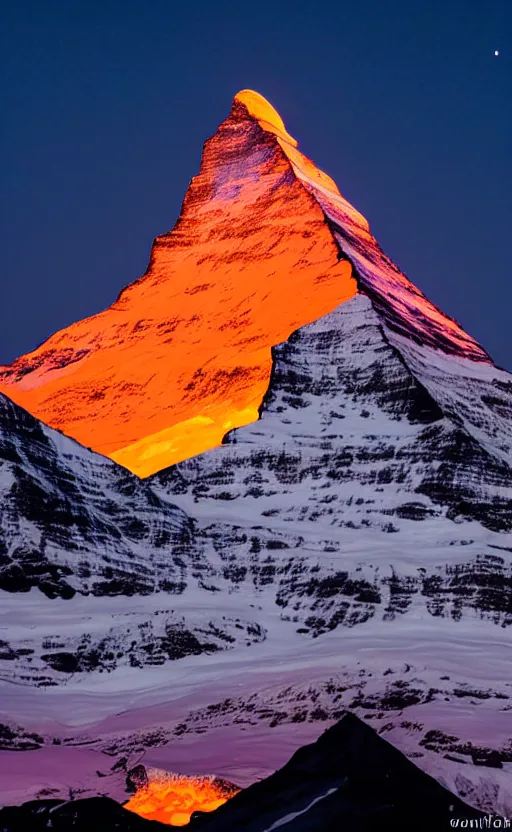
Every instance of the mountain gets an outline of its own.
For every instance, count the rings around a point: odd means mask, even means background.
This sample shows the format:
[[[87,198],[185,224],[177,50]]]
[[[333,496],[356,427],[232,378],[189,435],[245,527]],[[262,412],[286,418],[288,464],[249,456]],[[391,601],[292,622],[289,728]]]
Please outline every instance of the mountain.
[[[158,471],[170,448],[150,423],[134,457],[117,463],[43,424],[19,405],[18,394],[49,395],[62,415],[81,404],[71,369],[47,369],[48,345],[4,371],[3,379],[16,401],[0,398],[1,577],[0,790],[4,800],[100,794],[119,798],[119,785],[104,776],[116,762],[144,757],[144,766],[192,775],[214,774],[245,786],[275,770],[323,724],[334,724],[348,708],[454,793],[481,811],[512,814],[509,654],[512,613],[512,376],[494,365],[485,350],[425,298],[380,250],[364,219],[342,198],[333,182],[299,152],[274,110],[254,92],[237,95],[230,115],[206,146],[200,173],[189,189],[180,221],[165,244],[157,241],[161,267],[121,293],[118,318],[112,310],[53,336],[67,338],[108,321],[105,338],[98,328],[90,367],[108,367],[104,401],[84,408],[84,427],[107,425],[110,395],[127,410],[127,427],[150,411],[160,420],[161,401],[176,409],[161,376],[137,398],[122,400],[117,374],[123,349],[147,380],[159,362],[151,329],[124,342],[113,322],[145,302],[160,308],[172,282],[163,264],[183,246],[182,292],[172,300],[178,310],[187,286],[196,286],[196,262],[211,252],[216,309],[231,316],[230,348],[237,354],[237,337],[260,327],[256,350],[269,350],[269,368],[240,388],[240,400],[209,373],[227,367],[229,349],[216,350],[224,318],[208,314],[198,290],[182,308],[212,325],[200,346],[201,319],[166,347],[164,364],[183,370],[183,384],[197,400],[186,419],[210,406],[228,407],[217,423],[219,434],[204,453]],[[219,433],[230,407],[241,412],[252,395],[257,421]],[[205,370],[205,384],[182,356],[185,346]]]
[[[146,275],[123,290],[111,308],[58,332],[31,353],[0,369],[0,390],[44,422],[143,476],[219,444],[227,429],[253,421],[267,385],[271,366],[270,347],[284,340],[294,329],[317,318],[356,292],[349,262],[338,257],[338,249],[318,205],[297,179],[278,141],[291,142],[277,113],[258,95],[242,93],[235,97],[231,113],[204,147],[200,173],[192,180],[174,230],[155,239]],[[271,122],[261,122],[257,117],[260,110]],[[290,277],[293,273],[294,291],[290,297]]]
[[[114,462],[91,451],[39,422],[0,394],[0,588],[3,597],[2,636],[0,643],[1,678],[18,683],[23,681],[43,687],[54,685],[53,670],[68,679],[70,674],[115,667],[121,661],[128,666],[139,667],[202,652],[214,652],[235,641],[236,622],[217,615],[213,610],[187,608],[187,627],[182,614],[167,608],[162,598],[179,598],[187,587],[188,604],[195,589],[200,596],[202,573],[208,566],[194,540],[193,521],[170,501],[162,501],[147,483]],[[248,638],[258,638],[257,629]],[[58,603],[74,599],[71,605]],[[94,612],[94,625],[89,624]]]
[[[283,341],[297,328],[316,319],[355,294],[358,281],[392,330],[451,354],[490,364],[487,353],[455,323],[432,305],[381,252],[364,218],[343,199],[333,181],[298,150],[277,112],[259,94],[246,90],[236,95],[229,116],[205,145],[199,175],[192,180],[174,230],[155,239],[146,274],[123,290],[111,308],[60,331],[32,352],[0,370],[0,390],[44,422],[143,476],[218,445],[228,429],[254,421],[272,369],[270,347]]]
[[[413,818],[418,827],[439,829],[453,825],[484,822],[483,815],[465,804],[421,771],[400,753],[353,715],[347,714],[335,725],[323,733],[314,744],[300,748],[280,770],[237,794],[213,812],[197,813],[187,825],[187,829],[208,832],[266,832],[282,827],[288,832],[336,832],[343,827],[356,832],[368,832],[381,825],[394,830],[409,830]],[[36,832],[50,827],[61,830],[89,830],[92,825],[128,832],[139,830],[164,830],[177,827],[156,821],[146,821],[105,798],[98,797],[66,802],[40,801],[0,810],[0,828],[5,832]],[[504,819],[494,818],[497,823]]]
[[[190,520],[179,508],[161,502],[147,484],[121,467],[44,425],[4,396],[0,394],[0,440],[2,525],[0,529],[0,549],[1,557],[0,588],[9,592],[28,592],[33,585],[49,598],[72,598],[76,592],[89,591],[96,596],[107,594],[148,594],[169,582],[180,583],[179,553],[191,538]],[[174,561],[169,561],[167,554],[170,545],[175,553]]]

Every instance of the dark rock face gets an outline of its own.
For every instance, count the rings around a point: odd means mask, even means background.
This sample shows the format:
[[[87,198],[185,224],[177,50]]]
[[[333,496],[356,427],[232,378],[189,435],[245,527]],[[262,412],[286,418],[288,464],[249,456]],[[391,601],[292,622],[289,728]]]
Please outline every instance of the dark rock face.
[[[149,785],[149,779],[145,768],[142,764],[138,764],[127,772],[126,783],[127,792],[135,792],[139,789]]]
[[[311,830],[335,831],[346,828],[356,832],[374,830],[378,824],[393,830],[410,829],[415,817],[422,828],[442,829],[453,818],[476,818],[482,815],[457,799],[435,781],[422,773],[400,753],[354,716],[348,713],[337,724],[321,735],[315,744],[299,749],[285,766],[265,780],[239,793],[209,818],[203,818],[192,827],[210,832],[232,829],[243,829],[247,832],[264,832],[290,815],[289,823],[282,824],[292,832]]]
[[[18,751],[38,749],[44,744],[44,738],[36,732],[28,732],[21,730],[16,731],[11,727],[0,722],[0,750]]]
[[[212,813],[195,813],[187,828],[203,832],[265,832],[282,826],[291,832],[338,832],[343,828],[355,832],[369,832],[381,827],[396,831],[414,828],[442,830],[454,819],[478,819],[483,815],[469,807],[420,770],[399,752],[353,715],[347,713],[337,724],[322,734],[315,744],[300,748],[285,766],[269,777],[236,794]],[[143,820],[107,798],[99,797],[67,802],[49,800],[27,803],[20,807],[7,807],[0,811],[0,829],[4,832],[37,832],[47,828],[88,832],[93,828],[132,832],[170,829],[167,825]]]

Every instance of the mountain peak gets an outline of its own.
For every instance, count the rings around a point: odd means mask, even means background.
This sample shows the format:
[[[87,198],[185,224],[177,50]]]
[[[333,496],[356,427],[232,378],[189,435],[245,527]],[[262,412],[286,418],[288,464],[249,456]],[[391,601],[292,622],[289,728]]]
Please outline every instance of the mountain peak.
[[[389,333],[442,353],[476,362],[492,363],[485,350],[454,321],[434,306],[382,252],[363,216],[342,196],[333,180],[300,151],[274,107],[256,91],[243,90],[235,96],[230,114],[205,144],[200,170],[190,183],[176,227],[155,239],[145,275],[128,285],[110,308],[61,330],[29,354],[0,369],[0,390],[41,420],[143,477],[218,445],[227,431],[254,422],[269,382],[272,347],[286,340],[293,331],[327,314],[360,291],[368,296]]]
[[[250,116],[256,119],[263,130],[274,134],[294,147],[298,147],[298,142],[287,131],[281,117],[275,108],[259,93],[248,89],[239,92],[234,98],[233,103],[233,107],[239,104],[243,105]]]

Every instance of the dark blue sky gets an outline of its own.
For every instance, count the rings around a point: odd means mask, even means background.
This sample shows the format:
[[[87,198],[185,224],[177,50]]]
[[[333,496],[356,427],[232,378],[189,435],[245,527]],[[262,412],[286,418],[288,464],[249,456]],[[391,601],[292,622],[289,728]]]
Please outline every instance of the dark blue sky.
[[[3,190],[2,211],[2,286],[0,310],[0,364],[32,348],[57,329],[110,305],[122,287],[145,271],[153,237],[173,227],[188,181],[198,170],[202,144],[228,113],[233,95],[245,87],[256,89],[274,104],[305,153],[334,178],[343,194],[366,215],[382,247],[426,294],[484,344],[498,364],[512,370],[510,250],[512,219],[512,5],[511,0],[372,0],[220,2],[179,2],[158,0],[46,3],[6,1],[0,22]]]

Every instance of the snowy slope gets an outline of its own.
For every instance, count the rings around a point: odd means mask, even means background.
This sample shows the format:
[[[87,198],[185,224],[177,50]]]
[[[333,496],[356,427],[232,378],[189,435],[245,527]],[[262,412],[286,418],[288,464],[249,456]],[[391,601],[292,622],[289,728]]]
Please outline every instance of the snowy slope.
[[[224,446],[157,474],[150,482],[163,499],[170,493],[178,505],[198,519],[206,537],[212,537],[212,522],[229,524],[248,540],[230,542],[226,563],[287,563],[292,555],[295,566],[304,553],[310,567],[319,562],[324,574],[330,565],[355,563],[362,552],[367,563],[368,595],[392,572],[416,576],[405,596],[418,593],[424,605],[431,594],[426,588],[435,567],[446,582],[450,568],[473,562],[478,573],[486,562],[506,565],[503,556],[507,542],[512,542],[512,469],[491,453],[441,407],[409,369],[401,354],[391,345],[370,300],[361,293],[329,315],[295,333],[288,342],[274,349],[274,370],[258,423],[228,433]],[[477,590],[466,596],[444,595],[444,606],[474,606],[483,615],[487,614]],[[392,551],[390,564],[370,553]],[[499,623],[511,622],[504,605]],[[365,602],[371,607],[382,602],[376,597]],[[418,568],[426,573],[419,584]],[[421,558],[416,549],[421,534]],[[382,590],[387,601],[390,590]]]
[[[171,503],[162,501],[148,485],[127,470],[45,426],[5,397],[0,395],[0,589],[4,616],[0,630],[0,678],[46,686],[55,684],[55,677],[65,680],[73,673],[110,670],[121,663],[136,667],[158,664],[187,655],[220,650],[235,644],[240,622],[224,620],[212,610],[191,610],[186,619],[175,611],[175,602],[191,585],[199,592],[207,565],[194,541],[193,524],[184,512]],[[106,602],[92,614],[94,601],[104,598]],[[22,630],[17,629],[14,612],[21,614]],[[248,640],[262,637],[257,627]],[[79,598],[90,599],[83,607]]]
[[[2,514],[1,539],[2,567],[0,587],[9,591],[25,591],[35,584],[50,597],[71,597],[74,591],[90,591],[94,594],[140,593],[151,592],[161,581],[180,581],[179,547],[189,555],[191,548],[190,519],[175,506],[162,505],[147,484],[117,465],[42,424],[4,396],[0,396],[0,479]],[[169,549],[175,552],[175,561],[168,557]]]

